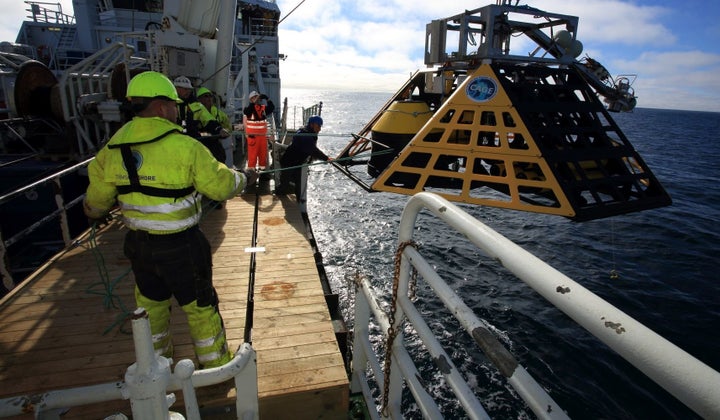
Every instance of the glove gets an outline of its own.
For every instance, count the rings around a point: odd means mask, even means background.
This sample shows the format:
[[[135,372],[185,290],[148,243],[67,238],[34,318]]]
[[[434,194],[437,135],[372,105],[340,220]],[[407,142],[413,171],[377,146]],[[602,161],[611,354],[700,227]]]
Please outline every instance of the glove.
[[[259,99],[263,100],[267,100],[268,98],[268,96],[264,94],[261,94],[259,98]]]
[[[249,168],[243,171],[247,181],[246,186],[246,188],[251,186],[255,184],[259,176],[259,175],[256,170]]]

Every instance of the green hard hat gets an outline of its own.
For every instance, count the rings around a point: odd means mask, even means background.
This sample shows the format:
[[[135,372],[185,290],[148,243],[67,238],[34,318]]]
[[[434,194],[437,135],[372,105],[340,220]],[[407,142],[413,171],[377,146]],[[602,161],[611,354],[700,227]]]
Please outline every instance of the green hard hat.
[[[204,87],[200,87],[199,89],[198,87],[196,94],[198,98],[206,94],[212,94],[212,92],[208,89]]]
[[[128,85],[126,95],[128,98],[139,97],[151,98],[160,97],[165,97],[180,103],[182,102],[177,93],[175,86],[166,76],[161,73],[153,71],[147,71],[134,76]]]

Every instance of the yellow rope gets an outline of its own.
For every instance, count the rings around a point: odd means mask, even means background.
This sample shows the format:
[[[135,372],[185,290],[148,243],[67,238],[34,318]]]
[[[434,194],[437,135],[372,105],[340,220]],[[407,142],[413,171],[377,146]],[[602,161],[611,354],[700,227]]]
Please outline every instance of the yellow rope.
[[[610,279],[615,280],[619,279],[619,275],[616,269],[615,252],[615,235],[614,222],[615,221],[611,220],[611,242],[612,264],[612,268],[610,271]]]

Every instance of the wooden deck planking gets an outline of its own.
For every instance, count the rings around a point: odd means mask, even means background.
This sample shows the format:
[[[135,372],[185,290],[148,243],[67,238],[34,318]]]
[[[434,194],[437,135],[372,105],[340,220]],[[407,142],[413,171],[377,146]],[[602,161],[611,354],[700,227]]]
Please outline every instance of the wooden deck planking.
[[[83,386],[120,380],[134,359],[132,337],[116,327],[103,334],[116,320],[121,311],[104,307],[103,287],[97,261],[103,262],[109,280],[115,283],[116,303],[131,311],[135,308],[133,294],[134,281],[121,247],[126,229],[116,222],[99,231],[96,240],[100,254],[93,250],[85,237],[78,247],[63,252],[31,276],[24,286],[5,298],[0,307],[0,398],[61,388]],[[260,196],[257,245],[266,249],[256,254],[254,326],[251,339],[257,355],[261,417],[268,418],[292,412],[294,418],[346,418],[348,402],[348,383],[342,358],[338,349],[311,248],[306,240],[304,224],[295,203],[286,197]],[[243,341],[247,300],[250,255],[245,250],[251,243],[254,194],[227,201],[225,209],[211,211],[202,221],[201,226],[212,246],[214,283],[220,297],[220,308],[226,327],[230,348],[236,349]],[[185,358],[194,359],[188,328],[181,310],[174,304],[172,330],[175,347],[175,361]],[[94,418],[120,411],[130,415],[129,402],[124,401],[72,409],[64,418]],[[202,403],[233,405],[234,391],[225,384],[197,390]],[[182,410],[181,394],[173,409]]]

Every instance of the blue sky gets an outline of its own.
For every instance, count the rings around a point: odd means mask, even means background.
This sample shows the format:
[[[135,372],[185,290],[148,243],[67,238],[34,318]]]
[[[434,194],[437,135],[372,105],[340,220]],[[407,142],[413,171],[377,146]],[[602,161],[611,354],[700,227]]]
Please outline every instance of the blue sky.
[[[720,111],[720,3],[714,1],[680,0],[530,0],[520,2],[539,9],[581,17],[577,37],[584,45],[584,52],[602,63],[613,76],[620,74],[638,74],[633,86],[639,98],[639,107]],[[361,0],[307,0],[280,25],[281,49],[288,57],[281,70],[284,85],[295,87],[316,87],[385,91],[397,89],[413,70],[424,68],[423,59],[425,25],[433,19],[448,17],[495,1]],[[278,4],[284,13],[289,13],[301,0],[279,0]]]
[[[613,76],[620,74],[637,74],[633,87],[640,107],[700,110],[720,112],[720,2],[695,0],[529,0],[519,2],[547,11],[579,16],[578,38],[583,44],[585,54],[601,62]],[[416,69],[424,68],[423,57],[425,26],[431,20],[450,16],[495,2],[491,0],[470,1],[466,0],[431,1],[427,0],[306,0],[280,24],[281,52],[289,57],[281,65],[283,87],[394,92]],[[13,40],[26,6],[22,0],[12,0],[0,20],[0,40]],[[276,0],[284,16],[302,0]],[[60,0],[65,10],[72,11],[71,0]]]

